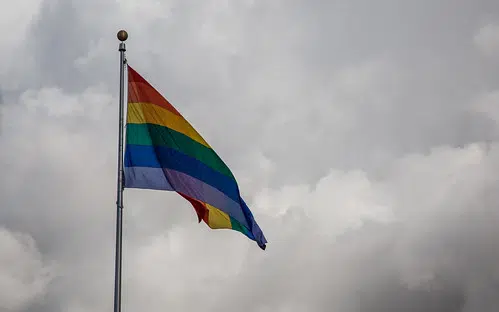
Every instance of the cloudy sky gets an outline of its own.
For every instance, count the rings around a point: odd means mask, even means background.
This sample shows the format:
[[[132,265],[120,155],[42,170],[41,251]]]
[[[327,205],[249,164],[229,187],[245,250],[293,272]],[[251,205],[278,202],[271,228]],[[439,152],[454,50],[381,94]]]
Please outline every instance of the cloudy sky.
[[[125,311],[151,311],[356,312],[482,312],[497,311],[499,302],[499,6],[497,0],[339,0],[335,1],[261,0],[139,0],[17,0],[4,5],[0,13],[0,308],[1,312],[103,312],[112,310],[114,245],[119,55],[116,33],[120,28],[128,29],[127,56],[130,64],[164,94],[216,150],[236,175],[243,194],[268,239],[268,249],[262,252],[255,243],[235,231],[214,231],[199,223],[191,205],[174,193],[127,189],[125,196],[123,303]]]

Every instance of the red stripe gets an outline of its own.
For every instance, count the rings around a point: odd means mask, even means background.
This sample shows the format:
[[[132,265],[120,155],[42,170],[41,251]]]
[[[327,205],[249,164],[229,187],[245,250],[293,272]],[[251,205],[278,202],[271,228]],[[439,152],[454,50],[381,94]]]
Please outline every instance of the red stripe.
[[[170,102],[166,99],[150,84],[138,73],[132,67],[128,66],[128,103],[149,103],[157,105],[167,109],[173,113],[182,116],[173,106]]]
[[[208,210],[205,204],[202,202],[188,196],[179,192],[177,193],[179,194],[191,203],[195,210],[198,216],[198,222],[201,222],[201,220],[204,220],[207,225],[208,223]]]

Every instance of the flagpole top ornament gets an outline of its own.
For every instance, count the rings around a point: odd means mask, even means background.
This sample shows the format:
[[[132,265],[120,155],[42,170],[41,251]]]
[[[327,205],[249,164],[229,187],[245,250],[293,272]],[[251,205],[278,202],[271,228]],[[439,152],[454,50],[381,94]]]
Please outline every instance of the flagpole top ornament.
[[[117,34],[117,38],[122,42],[126,41],[128,37],[128,33],[124,30],[119,30]]]

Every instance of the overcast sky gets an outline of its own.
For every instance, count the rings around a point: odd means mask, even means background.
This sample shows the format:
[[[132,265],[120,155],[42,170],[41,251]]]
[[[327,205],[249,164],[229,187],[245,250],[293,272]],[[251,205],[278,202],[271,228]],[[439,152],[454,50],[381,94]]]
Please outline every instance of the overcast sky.
[[[153,84],[191,122],[234,172],[244,196],[269,241],[266,252],[237,231],[213,230],[199,223],[191,205],[175,193],[138,190],[125,191],[123,311],[130,311],[359,312],[496,312],[499,306],[499,2],[495,0],[339,0],[335,1],[261,0],[140,0],[17,0],[1,6],[0,17],[0,310],[8,312],[112,312],[113,288],[119,55],[116,32],[123,27],[129,32],[127,57],[130,65]]]

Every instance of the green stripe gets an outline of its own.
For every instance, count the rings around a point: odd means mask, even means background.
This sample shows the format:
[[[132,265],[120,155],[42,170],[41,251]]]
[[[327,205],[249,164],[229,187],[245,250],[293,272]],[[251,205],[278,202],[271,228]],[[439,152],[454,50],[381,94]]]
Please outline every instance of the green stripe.
[[[152,124],[131,124],[127,124],[126,139],[127,144],[154,146],[166,146],[177,150],[182,153],[198,160],[217,171],[235,180],[230,170],[213,150],[193,140],[187,136],[174,130],[163,126]]]
[[[242,233],[247,236],[249,235],[251,236],[247,228],[242,225],[236,220],[233,218],[229,216],[230,217],[231,225],[232,230],[238,231]]]

